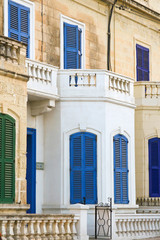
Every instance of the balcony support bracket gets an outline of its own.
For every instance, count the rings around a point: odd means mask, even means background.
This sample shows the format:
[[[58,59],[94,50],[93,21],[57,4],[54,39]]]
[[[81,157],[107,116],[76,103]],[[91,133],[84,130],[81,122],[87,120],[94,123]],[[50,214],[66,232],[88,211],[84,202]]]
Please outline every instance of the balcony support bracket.
[[[31,115],[34,116],[42,115],[43,114],[51,111],[55,106],[55,100],[43,100],[39,101],[32,101],[31,104]]]

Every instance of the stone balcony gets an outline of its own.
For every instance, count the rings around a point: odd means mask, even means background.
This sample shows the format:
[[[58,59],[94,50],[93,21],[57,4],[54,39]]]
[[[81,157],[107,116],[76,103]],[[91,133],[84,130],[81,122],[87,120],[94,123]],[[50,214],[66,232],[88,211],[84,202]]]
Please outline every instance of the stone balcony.
[[[113,73],[105,70],[81,70],[58,70],[58,87],[60,96],[62,99],[66,99],[70,98],[75,99],[83,99],[105,101],[116,102],[127,105],[134,105],[133,86],[134,81],[131,79],[118,74]]]
[[[160,106],[160,82],[152,82],[144,81],[142,82],[135,82],[134,85],[135,99],[137,107],[138,106]]]

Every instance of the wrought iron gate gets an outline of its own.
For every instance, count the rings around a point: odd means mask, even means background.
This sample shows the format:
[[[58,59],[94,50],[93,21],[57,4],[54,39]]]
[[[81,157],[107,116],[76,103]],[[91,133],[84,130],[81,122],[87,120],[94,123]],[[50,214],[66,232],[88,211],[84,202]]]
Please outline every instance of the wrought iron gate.
[[[112,239],[112,200],[110,197],[108,200],[108,203],[99,203],[99,204],[95,206],[95,239],[99,238],[97,237],[108,239]]]

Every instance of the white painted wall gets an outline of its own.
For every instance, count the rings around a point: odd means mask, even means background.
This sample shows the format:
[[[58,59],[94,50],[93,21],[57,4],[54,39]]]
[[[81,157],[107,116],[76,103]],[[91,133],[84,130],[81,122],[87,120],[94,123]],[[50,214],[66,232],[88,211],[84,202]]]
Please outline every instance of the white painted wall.
[[[61,71],[58,74],[58,82],[59,86],[60,100],[52,111],[43,115],[43,117],[37,117],[35,125],[38,131],[37,138],[37,153],[38,161],[44,161],[45,165],[45,169],[43,174],[39,172],[37,174],[37,208],[40,213],[42,208],[44,213],[65,213],[69,212],[70,206],[70,169],[69,136],[75,132],[86,131],[93,133],[97,135],[97,180],[98,202],[107,202],[108,197],[112,197],[114,203],[113,154],[113,136],[117,134],[122,134],[126,136],[129,142],[128,147],[129,181],[129,204],[125,205],[116,205],[115,208],[135,208],[135,167],[134,144],[134,108],[133,85],[132,80],[111,74],[113,82],[111,82],[110,73],[103,71],[96,73],[95,85],[91,87],[87,85],[80,87],[69,86],[69,71]],[[88,214],[88,231],[89,235],[94,235],[94,206],[91,204]],[[128,83],[129,92],[122,88],[123,83]],[[115,86],[117,80],[118,78],[118,87]],[[29,117],[31,123],[33,119]],[[44,183],[44,189],[41,187]]]

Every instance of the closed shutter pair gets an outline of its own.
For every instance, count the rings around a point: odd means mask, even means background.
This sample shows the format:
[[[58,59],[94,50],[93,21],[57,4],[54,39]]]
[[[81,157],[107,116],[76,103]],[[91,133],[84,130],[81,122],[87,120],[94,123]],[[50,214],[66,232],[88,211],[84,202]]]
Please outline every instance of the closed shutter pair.
[[[23,42],[23,43],[27,44],[26,56],[29,58],[30,56],[30,9],[22,5],[18,4],[13,1],[9,1],[8,8],[8,36],[13,39]]]
[[[11,117],[7,115],[3,114],[0,114],[0,203],[13,203],[15,199],[15,149],[15,120]]]

